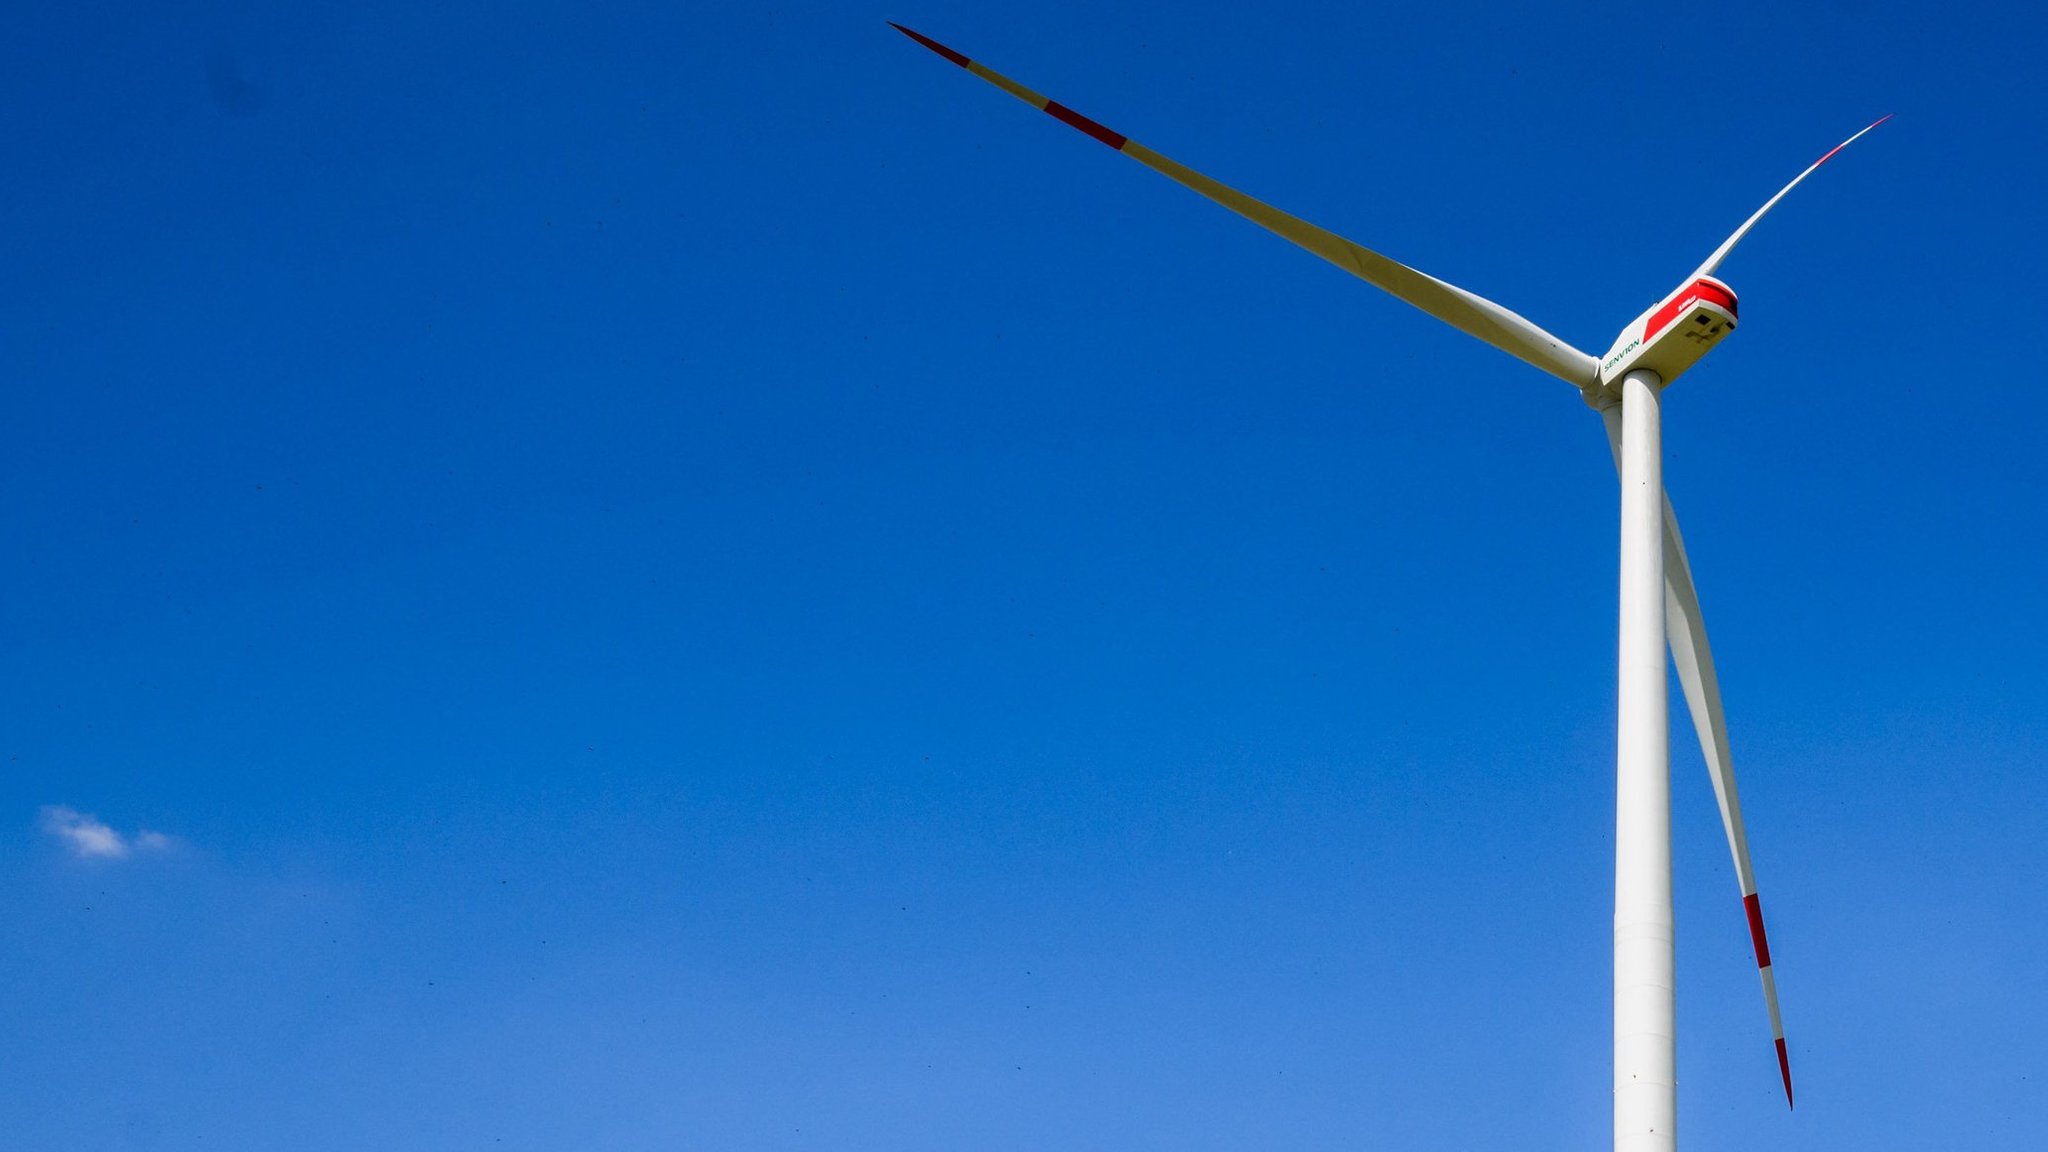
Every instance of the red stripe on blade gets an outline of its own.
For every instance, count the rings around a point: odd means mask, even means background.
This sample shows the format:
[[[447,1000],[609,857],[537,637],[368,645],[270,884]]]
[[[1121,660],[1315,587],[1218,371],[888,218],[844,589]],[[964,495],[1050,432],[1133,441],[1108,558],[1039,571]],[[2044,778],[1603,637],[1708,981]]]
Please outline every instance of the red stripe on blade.
[[[892,21],[890,26],[953,63],[964,68],[970,63],[969,58],[917,32]]]
[[[1776,1039],[1776,1051],[1781,1070],[1781,1075],[1788,1104],[1788,1109],[1793,1107],[1793,1097],[1786,1043],[1784,1039]]]
[[[1760,908],[1760,900],[1757,894],[1753,893],[1744,897],[1744,904],[1759,969],[1772,966]]]
[[[1109,146],[1120,151],[1127,141],[1126,137],[1054,101],[1049,101],[1044,109],[1047,113]]]
[[[1837,146],[1814,163],[1816,168],[1825,163],[1844,148],[1849,141]],[[1894,114],[1888,114],[1876,121],[1857,134],[1858,136],[1878,126],[1892,118]]]

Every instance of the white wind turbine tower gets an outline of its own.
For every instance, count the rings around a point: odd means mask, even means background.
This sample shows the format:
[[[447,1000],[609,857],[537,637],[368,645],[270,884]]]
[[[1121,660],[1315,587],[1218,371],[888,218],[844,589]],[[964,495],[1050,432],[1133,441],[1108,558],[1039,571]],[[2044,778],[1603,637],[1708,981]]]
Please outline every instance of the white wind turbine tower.
[[[1618,1152],[1668,1152],[1675,1148],[1675,1027],[1667,698],[1663,658],[1668,644],[1712,780],[1741,890],[1788,1105],[1793,1101],[1789,1063],[1764,927],[1732,770],[1717,679],[1677,520],[1662,485],[1660,392],[1736,327],[1736,295],[1713,275],[1732,249],[1777,202],[1823,163],[1884,120],[1869,125],[1824,155],[1765,203],[1676,288],[1624,328],[1604,358],[1596,360],[1506,308],[1371,251],[1214,181],[908,28],[891,23],[902,34],[1000,89],[1437,318],[1570,383],[1602,418],[1621,478],[1616,855],[1614,942],[1614,1145]]]

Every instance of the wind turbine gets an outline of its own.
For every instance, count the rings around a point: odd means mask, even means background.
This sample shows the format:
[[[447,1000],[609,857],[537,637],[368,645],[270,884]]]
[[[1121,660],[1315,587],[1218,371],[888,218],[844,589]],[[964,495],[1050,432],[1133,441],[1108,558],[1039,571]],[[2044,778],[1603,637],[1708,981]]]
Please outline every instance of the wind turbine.
[[[1827,152],[1758,209],[1676,288],[1626,326],[1599,361],[1506,308],[1374,252],[1217,182],[907,27],[890,22],[902,34],[1002,90],[1421,310],[1572,384],[1602,419],[1622,484],[1619,617],[1616,858],[1614,938],[1614,1142],[1617,1152],[1668,1152],[1675,1148],[1675,998],[1670,832],[1668,706],[1663,660],[1667,644],[1702,748],[1726,832],[1759,971],[1788,1109],[1794,1097],[1773,969],[1731,763],[1718,682],[1686,553],[1661,474],[1661,392],[1737,326],[1737,297],[1714,273],[1731,251],[1782,198],[1835,154],[1891,117],[1882,117]]]

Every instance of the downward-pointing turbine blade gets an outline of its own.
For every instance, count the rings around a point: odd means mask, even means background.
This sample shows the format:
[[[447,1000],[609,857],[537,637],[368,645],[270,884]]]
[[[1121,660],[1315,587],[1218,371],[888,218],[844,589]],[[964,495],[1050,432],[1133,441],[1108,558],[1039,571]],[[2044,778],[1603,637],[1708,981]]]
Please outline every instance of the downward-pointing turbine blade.
[[[1583,389],[1596,381],[1597,361],[1513,311],[1374,252],[1217,182],[997,73],[983,65],[911,29],[891,22],[891,26],[935,53],[1006,92],[1423,311]]]
[[[1695,273],[1693,279],[1714,273],[1739,241],[1790,191],[1827,161],[1850,144],[1892,117],[1888,114],[1859,131],[1825,154],[1803,171],[1746,220],[1728,239],[1724,241]]]
[[[1699,603],[1674,508],[1667,494],[1664,504],[1663,552],[1666,587],[1666,630],[1672,657],[1710,776],[1733,860],[1759,971],[1788,1108],[1793,1101],[1789,1061],[1772,964],[1732,764],[1719,685]],[[1618,467],[1620,446],[1620,408],[1616,406],[1601,411]]]
[[[1769,949],[1734,774],[1718,680],[1695,587],[1674,510],[1667,495],[1664,511],[1667,633],[1674,662],[1712,782],[1734,864],[1758,966],[1788,1106],[1793,1102],[1788,1056]]]

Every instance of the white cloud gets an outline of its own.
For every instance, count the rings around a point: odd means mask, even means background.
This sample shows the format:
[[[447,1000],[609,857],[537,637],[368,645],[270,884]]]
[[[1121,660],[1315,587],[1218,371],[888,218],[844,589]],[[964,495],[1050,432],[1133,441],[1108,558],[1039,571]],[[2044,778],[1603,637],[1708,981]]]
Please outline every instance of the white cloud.
[[[136,852],[158,852],[170,849],[176,843],[172,837],[150,830],[140,830],[132,837],[126,837],[93,815],[62,805],[49,805],[42,808],[40,814],[42,828],[57,839],[76,856],[83,858],[122,859]]]

